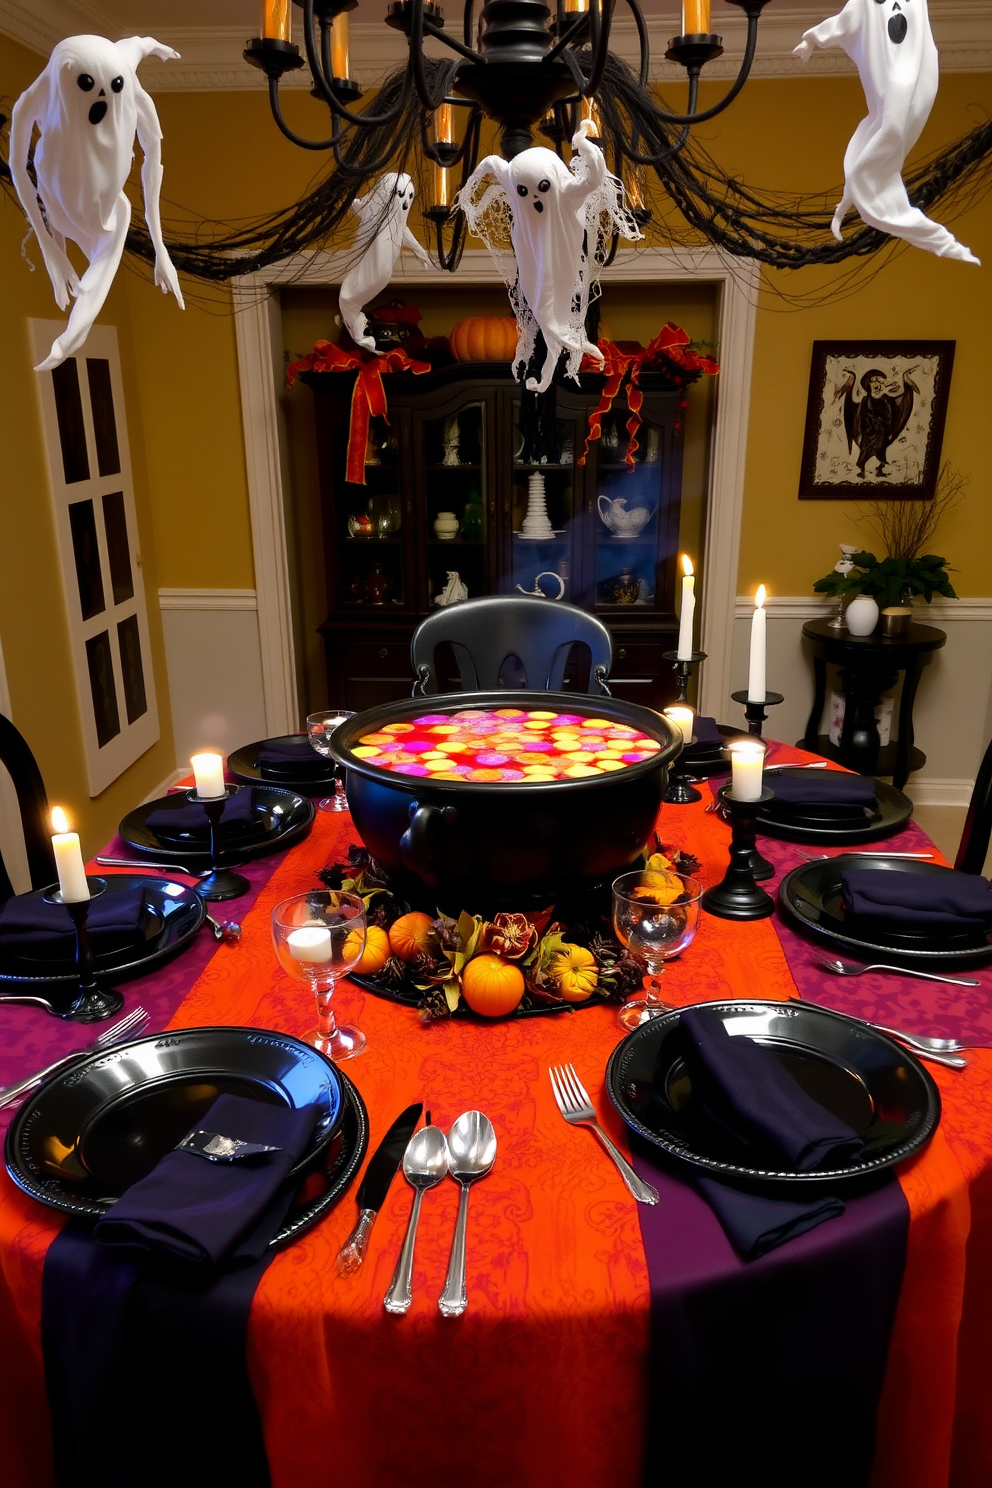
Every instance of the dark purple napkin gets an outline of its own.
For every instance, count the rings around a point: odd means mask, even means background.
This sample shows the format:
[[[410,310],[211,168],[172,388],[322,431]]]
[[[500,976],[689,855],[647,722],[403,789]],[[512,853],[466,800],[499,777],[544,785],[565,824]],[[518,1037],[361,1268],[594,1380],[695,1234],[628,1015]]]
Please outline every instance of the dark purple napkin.
[[[706,1008],[683,1009],[679,1022],[683,1054],[692,1085],[693,1099],[722,1130],[730,1133],[741,1147],[797,1171],[811,1171],[827,1165],[838,1165],[855,1158],[862,1152],[863,1142],[852,1129],[813,1100],[779,1063],[775,1056],[747,1037],[730,1035],[720,1015]]]
[[[796,775],[772,775],[766,782],[776,798],[765,809],[778,807],[814,809],[818,807],[853,810],[860,808],[877,809],[876,781],[872,778],[847,772],[828,770],[822,771],[804,770]]]
[[[209,824],[204,805],[188,803],[171,809],[163,807],[149,813],[144,824],[163,841],[182,843],[192,837],[206,840],[209,832]],[[225,833],[243,832],[254,823],[254,793],[249,787],[226,799],[220,820]]]
[[[125,1248],[127,1252],[172,1258],[199,1265],[215,1265],[226,1259],[253,1260],[260,1258],[285,1217],[291,1196],[284,1189],[287,1176],[304,1152],[319,1117],[318,1105],[291,1109],[233,1095],[221,1095],[193,1130],[275,1150],[216,1162],[196,1151],[175,1149],[167,1154],[149,1175],[126,1191],[94,1228],[94,1238],[103,1246]]]
[[[992,929],[992,892],[988,879],[966,873],[917,874],[886,869],[851,869],[842,871],[840,876],[845,907],[850,913],[917,928]]]
[[[814,1228],[826,1220],[838,1217],[845,1212],[845,1202],[833,1195],[823,1195],[811,1200],[794,1200],[749,1193],[708,1177],[697,1175],[694,1180],[742,1260],[754,1260]]]
[[[256,763],[263,778],[282,779],[307,778],[322,779],[333,771],[333,762],[313,749],[306,735],[291,739],[274,739],[267,741],[259,748]]]
[[[724,741],[719,732],[715,718],[699,715],[695,716],[693,728],[693,735],[696,742],[685,751],[687,755],[699,752],[710,751],[722,746]]]
[[[33,959],[72,959],[75,947],[75,931],[68,910],[61,904],[47,903],[35,893],[10,898],[0,906],[0,946],[5,952]],[[150,911],[144,887],[135,887],[112,893],[108,891],[91,900],[87,920],[89,937],[94,954],[105,954],[143,943],[149,921]]]

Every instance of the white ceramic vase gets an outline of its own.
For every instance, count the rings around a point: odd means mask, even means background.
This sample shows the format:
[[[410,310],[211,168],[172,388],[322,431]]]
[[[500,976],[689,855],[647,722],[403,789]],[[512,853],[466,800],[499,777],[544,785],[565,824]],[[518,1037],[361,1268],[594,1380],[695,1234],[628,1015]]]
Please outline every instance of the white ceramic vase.
[[[845,613],[845,623],[850,634],[861,637],[866,637],[872,634],[878,625],[880,612],[876,601],[873,597],[861,594],[855,597],[849,604]]]

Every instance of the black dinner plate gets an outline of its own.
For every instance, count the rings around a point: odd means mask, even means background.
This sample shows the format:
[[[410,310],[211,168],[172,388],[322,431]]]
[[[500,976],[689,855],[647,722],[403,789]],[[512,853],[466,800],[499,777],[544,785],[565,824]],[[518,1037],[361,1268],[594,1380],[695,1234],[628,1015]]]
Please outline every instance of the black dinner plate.
[[[757,813],[757,828],[760,833],[785,840],[845,845],[881,839],[901,829],[912,816],[913,804],[910,798],[887,782],[879,780],[876,784],[877,810],[873,813],[855,811],[846,816],[823,814],[817,816],[814,810],[800,811],[769,810],[767,805],[759,806]],[[806,772],[795,768],[774,772],[765,782],[774,791],[775,779],[781,776],[795,776]]]
[[[316,811],[313,801],[298,792],[272,785],[256,785],[251,787],[253,795],[253,816],[249,827],[224,837],[224,859],[227,864],[242,862],[290,847],[301,840],[309,833]],[[148,816],[160,809],[180,810],[189,804],[185,792],[181,791],[141,805],[126,816],[118,827],[121,839],[146,858],[171,864],[186,863],[196,869],[209,867],[209,849],[206,837],[190,835],[186,841],[161,838],[147,823]]]
[[[940,864],[890,857],[845,854],[799,866],[786,875],[780,885],[778,895],[779,908],[787,920],[831,944],[866,960],[878,957],[898,961],[912,968],[979,965],[992,959],[992,947],[988,935],[979,930],[899,932],[876,920],[846,915],[842,899],[840,874],[847,868],[929,875],[944,875],[954,871]]]
[[[748,1036],[770,1051],[815,1101],[850,1125],[865,1142],[860,1158],[834,1168],[804,1171],[759,1165],[751,1154],[745,1166],[731,1138],[710,1122],[694,1102],[678,1039],[679,1009],[668,1012],[634,1029],[615,1049],[606,1068],[607,1094],[627,1125],[658,1149],[708,1175],[759,1186],[839,1184],[870,1177],[910,1156],[930,1139],[940,1119],[940,1096],[933,1080],[915,1057],[891,1039],[855,1019],[807,1003],[743,1000],[703,1004],[721,1016],[730,1033]]]
[[[157,1033],[87,1057],[51,1077],[20,1108],[8,1131],[4,1152],[8,1172],[22,1190],[46,1205],[76,1216],[100,1217],[130,1185],[142,1179],[203,1115],[220,1093],[231,1093],[294,1108],[317,1102],[323,1111],[306,1152],[293,1170],[299,1177],[313,1167],[342,1126],[345,1110],[342,1077],[336,1067],[316,1050],[291,1036],[261,1028],[205,1027]]]
[[[745,741],[755,743],[763,747],[767,756],[769,745],[766,741],[745,731],[729,725],[717,724],[723,742],[722,746],[703,749],[690,747],[684,750],[680,757],[688,775],[699,778],[707,778],[716,774],[729,772],[731,767],[729,753],[726,746],[732,742]]]
[[[329,759],[323,759],[314,751],[315,760],[326,764],[326,769],[322,774],[309,776],[288,774],[284,776],[264,775],[256,760],[260,751],[266,744],[287,744],[304,739],[307,735],[294,734],[258,741],[241,747],[230,754],[227,761],[227,771],[239,781],[249,784],[261,783],[294,791],[306,796],[325,796],[333,793],[335,781],[334,763]]]
[[[193,889],[165,878],[157,879],[146,873],[134,874],[108,874],[103,880],[108,895],[137,887],[145,888],[149,912],[143,943],[94,955],[97,979],[112,979],[116,982],[145,975],[181,952],[192,942],[205,921],[206,907]],[[11,986],[26,983],[42,988],[47,984],[60,989],[77,980],[72,959],[42,959],[18,955],[0,946],[0,1002]],[[41,898],[43,891],[35,891],[32,897]]]

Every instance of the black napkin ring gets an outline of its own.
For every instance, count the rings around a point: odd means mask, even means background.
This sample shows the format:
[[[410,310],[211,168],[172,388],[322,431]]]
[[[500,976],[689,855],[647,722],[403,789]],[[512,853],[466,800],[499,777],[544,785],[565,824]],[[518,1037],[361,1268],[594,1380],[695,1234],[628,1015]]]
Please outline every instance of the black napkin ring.
[[[266,1153],[283,1150],[276,1146],[253,1143],[200,1129],[188,1133],[178,1145],[176,1149],[190,1152],[215,1162],[232,1162]]]

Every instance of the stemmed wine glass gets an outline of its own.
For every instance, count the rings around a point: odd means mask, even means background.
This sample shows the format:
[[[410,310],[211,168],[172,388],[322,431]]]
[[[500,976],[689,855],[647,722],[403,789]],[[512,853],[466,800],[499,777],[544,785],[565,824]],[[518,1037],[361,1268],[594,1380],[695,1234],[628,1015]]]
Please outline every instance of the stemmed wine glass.
[[[338,725],[347,719],[355,716],[353,711],[334,710],[314,713],[307,717],[307,729],[310,746],[317,752],[327,758],[331,757],[329,742],[330,736]],[[321,799],[318,804],[319,810],[341,812],[347,810],[348,806],[343,783],[339,777],[335,779],[335,794]]]
[[[665,873],[667,877],[678,878],[682,890],[672,904],[661,904],[652,894],[657,892],[658,873],[634,871],[621,876],[613,883],[613,924],[616,936],[648,978],[643,995],[628,1000],[619,1010],[619,1022],[631,1030],[670,1007],[658,996],[660,976],[666,961],[678,955],[695,938],[703,886],[695,877]]]
[[[272,912],[272,935],[279,962],[287,973],[311,987],[317,1003],[318,1025],[305,1036],[305,1041],[337,1063],[360,1054],[366,1046],[366,1036],[357,1027],[336,1024],[331,1002],[336,982],[361,960],[366,940],[366,916],[364,903],[360,896],[342,891],[323,890],[297,895],[282,901]]]

